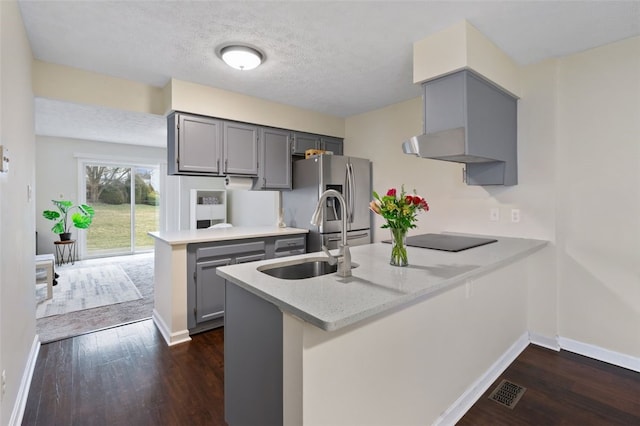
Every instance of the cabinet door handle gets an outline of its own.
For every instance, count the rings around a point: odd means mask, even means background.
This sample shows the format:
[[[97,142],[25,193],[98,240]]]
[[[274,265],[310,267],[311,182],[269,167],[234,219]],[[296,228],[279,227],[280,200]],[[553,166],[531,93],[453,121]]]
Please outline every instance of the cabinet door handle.
[[[220,169],[220,159],[217,159],[217,167],[216,165],[217,172],[218,172],[222,171]]]
[[[224,172],[226,173],[228,169],[228,159],[225,159],[224,168]]]

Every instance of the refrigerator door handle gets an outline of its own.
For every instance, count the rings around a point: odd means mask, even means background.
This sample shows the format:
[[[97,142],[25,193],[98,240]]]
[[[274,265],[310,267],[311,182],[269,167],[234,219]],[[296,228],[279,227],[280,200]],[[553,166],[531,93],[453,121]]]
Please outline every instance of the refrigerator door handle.
[[[351,171],[348,162],[345,167],[345,178],[344,197],[346,205],[341,207],[348,223],[351,222],[351,210],[350,206],[351,200],[351,179],[350,175]]]
[[[356,182],[354,174],[353,166],[349,161],[348,165],[350,181],[349,184],[350,189],[349,192],[349,202],[348,200],[349,208],[349,223],[353,223],[354,219],[354,215],[356,195],[357,188],[356,187]]]

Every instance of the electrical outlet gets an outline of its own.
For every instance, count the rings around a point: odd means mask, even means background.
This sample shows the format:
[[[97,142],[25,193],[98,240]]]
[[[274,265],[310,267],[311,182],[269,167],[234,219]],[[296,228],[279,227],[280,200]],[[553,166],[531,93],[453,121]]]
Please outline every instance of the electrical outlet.
[[[472,295],[472,285],[473,281],[471,280],[466,280],[465,283],[465,295],[466,299],[469,299]]]
[[[495,222],[499,221],[500,217],[499,208],[491,208],[490,211],[489,216],[489,220]]]
[[[6,391],[6,370],[2,370],[1,377],[1,394],[3,397]]]
[[[512,209],[511,212],[511,222],[514,223],[519,223],[520,221],[520,210],[518,209]]]

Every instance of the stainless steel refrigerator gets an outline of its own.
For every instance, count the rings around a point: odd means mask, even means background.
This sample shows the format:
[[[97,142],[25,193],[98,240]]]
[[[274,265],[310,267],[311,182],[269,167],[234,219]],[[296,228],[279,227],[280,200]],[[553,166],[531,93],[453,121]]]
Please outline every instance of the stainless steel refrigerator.
[[[366,159],[334,155],[319,155],[307,159],[295,161],[293,167],[293,190],[282,192],[282,203],[285,222],[288,226],[308,229],[307,252],[320,251],[323,244],[330,249],[336,249],[340,241],[341,217],[346,214],[348,231],[347,236],[349,246],[369,244],[371,240],[371,217],[369,206],[372,194],[371,171],[371,162]],[[346,201],[346,209],[333,197],[329,197],[324,206],[323,222],[318,226],[311,225],[310,221],[320,195],[327,189],[334,189],[341,193]]]

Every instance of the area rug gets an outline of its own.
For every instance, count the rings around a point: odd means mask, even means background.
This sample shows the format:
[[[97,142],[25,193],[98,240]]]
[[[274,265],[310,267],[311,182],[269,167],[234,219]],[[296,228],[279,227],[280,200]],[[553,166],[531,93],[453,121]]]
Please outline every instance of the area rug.
[[[52,316],[36,319],[36,331],[42,344],[47,343],[99,330],[150,318],[152,314],[154,303],[154,258],[153,253],[147,253],[128,256],[122,256],[77,262],[75,266],[65,266],[55,269],[60,275],[70,269],[88,266],[95,266],[100,267],[112,265],[117,265],[121,267],[142,295],[140,299]],[[58,290],[59,284],[53,288],[54,296]],[[46,286],[42,286],[43,296],[46,291]]]
[[[130,301],[142,298],[142,295],[127,275],[119,265],[103,265],[69,269],[59,270],[58,285],[54,288],[53,299],[46,299],[46,287],[42,286],[36,294],[37,305],[36,312],[36,318],[41,318]]]

